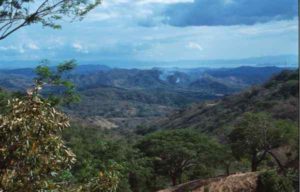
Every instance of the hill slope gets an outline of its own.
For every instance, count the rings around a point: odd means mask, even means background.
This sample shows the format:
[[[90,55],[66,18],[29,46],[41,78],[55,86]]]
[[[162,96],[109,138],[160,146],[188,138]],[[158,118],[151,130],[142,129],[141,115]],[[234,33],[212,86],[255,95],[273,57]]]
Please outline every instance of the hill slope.
[[[213,192],[221,191],[225,191],[238,192],[243,191],[252,192],[256,192],[258,176],[258,174],[254,172],[249,172],[251,173],[244,173],[231,175],[227,177],[219,177],[207,179],[202,179],[193,181],[176,186],[171,188],[158,191],[159,192],[184,192],[188,191],[192,192],[196,192],[215,191]]]
[[[216,100],[212,102],[206,102],[192,106],[184,110],[181,110],[176,112],[156,123],[155,128],[168,128],[172,129],[181,128],[193,128],[200,129],[205,132],[220,134],[229,126],[233,124],[242,113],[249,112],[259,112],[263,111],[268,112],[276,119],[289,119],[293,121],[298,121],[298,110],[299,106],[298,99],[299,95],[298,91],[299,83],[298,71],[285,71],[273,77],[273,78],[263,85],[258,87],[254,87],[236,95],[228,96],[220,100]]]

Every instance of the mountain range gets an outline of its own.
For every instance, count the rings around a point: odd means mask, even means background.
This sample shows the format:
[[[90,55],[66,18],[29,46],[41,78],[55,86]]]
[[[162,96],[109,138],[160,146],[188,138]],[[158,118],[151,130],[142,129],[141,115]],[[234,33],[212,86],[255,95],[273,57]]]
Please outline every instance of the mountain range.
[[[124,68],[128,69],[132,68],[145,69],[150,69],[154,67],[158,67],[171,68],[173,67],[178,68],[194,68],[205,67],[220,68],[225,66],[228,67],[238,67],[242,66],[263,67],[267,66],[288,67],[298,67],[298,55],[276,55],[274,56],[268,56],[254,57],[235,59],[216,59],[194,60],[186,60],[164,61],[153,61],[131,60],[111,60],[113,59],[107,60],[96,61],[90,60],[81,60],[80,58],[77,60],[80,65],[104,65],[108,66],[112,68]],[[36,60],[9,60],[5,61],[0,61],[0,69],[18,69],[26,67],[31,68],[35,67],[41,62]],[[57,63],[62,62],[53,60],[48,64],[53,67]]]
[[[81,65],[65,77],[75,83],[77,90],[81,96],[81,102],[72,105],[64,108],[64,109],[76,122],[104,128],[126,127],[131,128],[141,124],[152,122],[172,112],[202,101],[219,99],[227,95],[232,95],[252,86],[261,84],[274,75],[282,71],[284,68],[272,67],[249,67],[227,68],[196,68],[192,69],[170,68],[136,69],[130,69],[112,68],[101,65]],[[0,87],[13,91],[23,91],[32,86],[32,80],[35,76],[34,69],[30,68],[23,69],[0,70]]]

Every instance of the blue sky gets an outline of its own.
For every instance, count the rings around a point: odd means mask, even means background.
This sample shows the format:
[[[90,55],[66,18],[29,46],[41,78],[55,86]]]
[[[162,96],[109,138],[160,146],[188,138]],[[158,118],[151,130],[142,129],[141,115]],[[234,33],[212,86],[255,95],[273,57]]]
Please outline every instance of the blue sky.
[[[298,54],[298,33],[297,0],[104,0],[103,4],[91,12],[83,21],[74,23],[64,22],[62,30],[54,30],[34,25],[22,29],[0,43],[0,60],[4,61],[21,60],[30,60],[37,61],[42,59],[57,60],[75,59],[83,63],[91,61],[114,60],[139,61],[167,61],[190,60],[231,59],[277,55]]]

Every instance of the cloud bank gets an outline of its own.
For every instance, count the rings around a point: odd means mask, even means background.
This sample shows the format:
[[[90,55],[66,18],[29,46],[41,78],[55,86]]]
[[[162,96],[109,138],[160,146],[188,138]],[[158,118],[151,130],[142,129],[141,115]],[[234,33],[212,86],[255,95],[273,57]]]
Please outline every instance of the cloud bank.
[[[297,17],[298,9],[297,0],[194,0],[193,2],[181,3],[173,4],[168,6],[165,10],[163,14],[165,15],[165,23],[176,26],[199,26],[203,25],[208,26],[227,25],[252,25],[258,23],[263,23],[271,21],[285,20],[289,20]]]
[[[271,55],[298,55],[298,33],[297,0],[104,0],[103,4],[88,14],[82,22],[64,23],[62,30],[52,30],[35,25],[22,29],[7,39],[0,42],[0,61],[23,60],[40,60],[44,59],[57,60],[75,59],[87,63],[95,61],[103,64],[102,60],[139,61],[166,61],[175,62],[180,60],[237,59],[248,57],[257,57]]]

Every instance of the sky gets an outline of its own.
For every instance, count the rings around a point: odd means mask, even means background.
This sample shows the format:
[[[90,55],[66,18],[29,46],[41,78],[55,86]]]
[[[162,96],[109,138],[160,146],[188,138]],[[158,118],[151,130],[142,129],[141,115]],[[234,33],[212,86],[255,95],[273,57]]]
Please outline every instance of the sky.
[[[298,11],[297,0],[104,0],[102,4],[87,15],[85,19],[79,22],[63,22],[62,30],[55,30],[37,25],[31,25],[15,33],[8,38],[0,42],[0,60],[5,61],[38,61],[43,59],[54,60],[62,60],[75,59],[81,63],[98,62],[112,60],[131,62],[129,61],[166,62],[172,62],[185,60],[239,59],[243,58],[282,55],[298,55]]]

